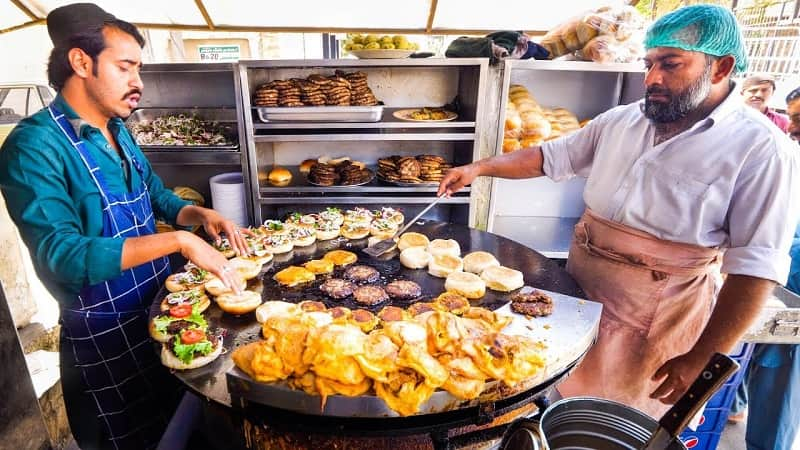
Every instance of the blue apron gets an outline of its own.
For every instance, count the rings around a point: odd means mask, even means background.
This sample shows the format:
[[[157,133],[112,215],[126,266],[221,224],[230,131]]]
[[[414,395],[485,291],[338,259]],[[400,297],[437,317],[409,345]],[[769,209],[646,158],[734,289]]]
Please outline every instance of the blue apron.
[[[168,399],[178,395],[174,380],[160,363],[148,333],[148,309],[170,272],[168,258],[162,257],[136,267],[124,270],[118,278],[83,287],[73,305],[61,305],[62,334],[61,351],[64,395],[71,426],[77,441],[82,448],[139,449],[155,447],[169,419],[172,405]],[[145,181],[128,193],[115,193],[110,190],[98,165],[63,114],[51,105],[49,109],[52,118],[80,156],[101,195],[103,211],[103,237],[143,237],[155,233],[155,221]],[[134,168],[142,175],[142,167],[131,152],[120,142],[120,146]]]

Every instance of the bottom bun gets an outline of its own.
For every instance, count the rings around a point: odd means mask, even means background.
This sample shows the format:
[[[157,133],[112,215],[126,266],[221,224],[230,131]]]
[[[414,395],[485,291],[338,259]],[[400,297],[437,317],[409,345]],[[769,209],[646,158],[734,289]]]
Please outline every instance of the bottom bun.
[[[334,230],[328,230],[316,229],[316,238],[321,241],[326,240],[330,240],[335,238],[339,236],[340,232],[338,228]]]
[[[163,365],[169,368],[177,370],[188,370],[204,366],[214,361],[221,353],[223,345],[221,339],[220,340],[215,349],[207,355],[203,356],[195,356],[191,362],[187,364],[177,358],[169,348],[167,343],[162,345],[161,357],[161,361]]]
[[[403,266],[410,269],[421,269],[427,267],[431,259],[431,255],[427,252],[425,247],[410,247],[403,250],[400,254],[400,261]]]
[[[229,293],[223,294],[217,297],[216,298],[217,305],[224,311],[229,313],[238,315],[242,314],[246,314],[256,309],[262,302],[261,294],[251,291],[246,290],[241,292],[241,294]]]
[[[502,266],[496,266],[492,267],[488,267],[482,272],[480,277],[486,282],[486,286],[493,290],[503,292],[510,292],[523,286],[524,282],[523,275],[520,271]]]
[[[479,276],[469,272],[452,272],[447,277],[445,283],[445,289],[448,291],[455,292],[469,299],[477,299],[481,298],[485,295],[486,285],[484,281]]]

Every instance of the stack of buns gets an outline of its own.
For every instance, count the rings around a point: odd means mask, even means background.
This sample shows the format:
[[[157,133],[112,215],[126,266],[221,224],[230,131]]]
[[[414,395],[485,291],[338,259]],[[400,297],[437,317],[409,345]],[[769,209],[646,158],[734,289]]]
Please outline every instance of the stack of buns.
[[[546,141],[560,137],[580,128],[577,117],[569,111],[563,108],[546,109],[540,106],[525,86],[515,84],[510,86],[505,118],[504,123],[503,153],[507,153],[522,149],[540,145]]]
[[[633,62],[642,55],[642,41],[638,37],[644,32],[644,20],[638,12],[633,7],[626,5],[619,7],[601,7],[582,16],[573,18],[559,25],[544,36],[540,43],[550,54],[551,58],[572,54],[582,59],[603,63],[616,62]]]

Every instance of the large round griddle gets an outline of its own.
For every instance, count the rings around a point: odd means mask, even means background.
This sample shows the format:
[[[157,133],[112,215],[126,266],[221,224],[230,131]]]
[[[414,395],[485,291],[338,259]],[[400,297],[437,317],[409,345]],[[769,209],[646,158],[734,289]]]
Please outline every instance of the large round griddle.
[[[454,224],[431,221],[418,221],[410,230],[426,234],[430,239],[447,238],[459,241],[463,255],[471,251],[482,250],[494,254],[503,265],[522,271],[526,285],[549,291],[556,302],[555,313],[547,318],[531,319],[517,316],[507,332],[531,336],[546,343],[547,367],[534,378],[511,388],[496,382],[487,384],[487,388],[479,399],[467,402],[461,401],[444,391],[438,391],[423,405],[420,415],[433,414],[471,407],[483,402],[500,400],[528,391],[533,395],[537,393],[537,386],[545,387],[555,377],[560,377],[584,355],[596,336],[600,313],[599,305],[578,299],[584,295],[573,279],[558,265],[536,252],[514,241],[489,233]],[[223,312],[213,304],[205,314],[211,326],[225,329],[224,344],[225,351],[215,362],[197,369],[174,374],[195,392],[223,405],[242,407],[251,402],[305,414],[339,417],[397,417],[378,397],[371,395],[355,397],[329,396],[323,410],[320,397],[290,388],[283,383],[257,383],[234,366],[229,353],[238,346],[260,339],[260,327],[253,314],[233,316]],[[337,248],[356,252],[359,257],[358,263],[373,266],[381,272],[380,285],[400,278],[417,282],[422,288],[423,296],[410,302],[389,301],[366,309],[376,312],[388,304],[404,307],[413,302],[430,300],[444,291],[444,280],[430,276],[425,270],[412,270],[401,267],[394,251],[375,260],[360,251],[367,245],[366,239],[351,241],[342,238],[318,243],[276,257],[265,268],[261,281],[251,285],[250,289],[261,290],[264,301],[275,300],[298,302],[304,300],[319,300],[329,306],[339,305],[354,308],[363,307],[350,298],[338,301],[328,298],[318,288],[324,278],[304,286],[289,289],[280,287],[272,279],[274,273],[290,265],[299,265],[308,260],[322,257],[327,252]],[[474,304],[496,310],[501,308],[508,313],[508,295],[487,289],[487,296]],[[157,314],[158,302],[154,302],[151,315]]]

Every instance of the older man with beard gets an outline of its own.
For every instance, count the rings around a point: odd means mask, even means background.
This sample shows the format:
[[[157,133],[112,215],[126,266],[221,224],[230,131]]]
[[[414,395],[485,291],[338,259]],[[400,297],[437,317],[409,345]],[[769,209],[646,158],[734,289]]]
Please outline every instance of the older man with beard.
[[[786,282],[790,263],[788,252],[799,213],[800,162],[791,141],[757,111],[742,104],[730,75],[746,70],[747,63],[741,33],[731,11],[713,4],[684,7],[657,20],[646,35],[646,96],[643,102],[618,107],[600,115],[578,132],[536,147],[475,162],[449,171],[439,186],[439,193],[453,193],[480,176],[527,178],[545,175],[558,182],[576,176],[588,177],[584,197],[587,209],[576,227],[566,267],[591,299],[604,304],[598,341],[575,372],[558,389],[565,396],[590,395],[618,401],[658,417],[685,392],[714,352],[729,352],[748,327],[777,282]],[[719,266],[728,275],[717,296]]]

